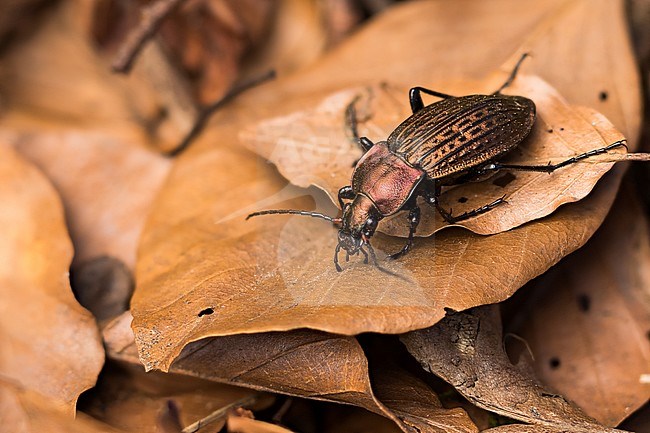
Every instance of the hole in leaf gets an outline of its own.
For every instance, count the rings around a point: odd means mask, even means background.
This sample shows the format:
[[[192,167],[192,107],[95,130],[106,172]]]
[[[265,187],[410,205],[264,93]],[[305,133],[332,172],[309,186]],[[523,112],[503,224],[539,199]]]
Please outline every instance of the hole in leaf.
[[[549,133],[553,133],[553,129],[552,128],[548,128],[547,131]]]
[[[564,128],[562,127],[559,128],[560,131],[564,131]]]
[[[585,313],[589,311],[591,306],[591,299],[586,295],[582,294],[577,297],[577,300],[580,311],[585,312]]]
[[[205,315],[210,315],[214,313],[214,312],[213,308],[206,308],[198,313],[198,317],[201,317]]]
[[[559,368],[561,363],[559,358],[555,357],[552,357],[549,361],[549,366],[550,364],[551,369],[555,369]]]
[[[604,90],[599,93],[599,100],[603,102],[607,100],[608,98],[608,92]]]
[[[493,184],[502,188],[506,186],[514,180],[517,179],[515,175],[509,172],[508,172],[497,178],[493,180]]]
[[[459,203],[466,203],[468,200],[468,198],[464,197],[460,197],[458,200]]]

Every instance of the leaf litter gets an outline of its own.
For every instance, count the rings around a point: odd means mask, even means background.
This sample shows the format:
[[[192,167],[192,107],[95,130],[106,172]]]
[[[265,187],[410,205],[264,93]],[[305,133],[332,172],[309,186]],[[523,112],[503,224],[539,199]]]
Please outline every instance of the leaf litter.
[[[431,238],[418,240],[413,251],[401,260],[381,265],[403,278],[391,277],[353,258],[343,273],[336,273],[332,264],[336,233],[321,221],[281,217],[244,221],[244,216],[276,198],[286,208],[309,209],[309,200],[295,197],[308,192],[324,212],[335,212],[322,193],[291,188],[271,167],[242,149],[239,131],[262,120],[296,112],[297,107],[313,106],[334,88],[349,88],[375,71],[371,81],[377,82],[377,70],[388,76],[398,76],[409,83],[429,82],[432,72],[467,65],[467,75],[487,61],[460,61],[449,53],[449,59],[418,57],[414,51],[436,52],[438,42],[434,36],[421,39],[416,26],[404,23],[419,22],[424,15],[438,21],[438,7],[428,3],[396,9],[342,44],[310,68],[291,77],[263,85],[243,95],[220,114],[183,158],[178,159],[151,213],[141,241],[136,278],[139,283],[132,301],[133,325],[142,360],[147,369],[166,369],[187,343],[211,336],[310,328],[348,335],[366,332],[397,333],[428,327],[444,316],[444,306],[459,310],[506,299],[526,282],[548,269],[565,255],[582,246],[600,224],[613,200],[622,171],[618,167],[580,204],[563,206],[549,217],[487,238],[457,228],[444,231]],[[387,28],[406,28],[400,48],[389,54],[397,64],[407,59],[412,68],[392,75],[382,60],[387,54],[377,41]],[[389,253],[399,250],[404,241],[393,237],[375,236],[378,250]],[[625,125],[638,124],[638,119],[627,111],[609,105],[604,111],[616,118],[626,117]],[[586,81],[601,77],[598,68],[580,64]],[[633,106],[638,99],[629,83],[620,87]],[[632,60],[623,49],[617,67]],[[358,75],[337,73],[343,67],[353,71],[363,65]],[[589,15],[597,24],[603,11],[597,8]],[[607,31],[615,31],[610,18],[616,14],[610,10]],[[601,62],[596,52],[592,53],[592,66]],[[635,132],[626,132],[633,149]],[[551,43],[549,38],[539,38],[537,44]],[[496,88],[502,77],[487,87]],[[492,17],[496,26],[503,17]],[[413,47],[413,54],[402,47]],[[608,80],[621,78],[615,73]],[[240,173],[255,173],[246,178]]]
[[[622,171],[619,167],[601,181],[592,195],[576,205],[568,205],[538,222],[524,225],[493,242],[480,243],[481,237],[456,228],[436,235],[436,246],[431,238],[422,240],[421,256],[411,263],[406,260],[396,269],[420,280],[414,288],[404,284],[393,291],[376,292],[376,287],[386,286],[386,274],[373,275],[373,270],[354,261],[348,264],[349,279],[316,286],[338,276],[330,272],[333,230],[281,218],[276,222],[240,224],[246,213],[265,205],[316,206],[330,212],[335,211],[327,197],[318,191],[305,191],[291,186],[255,156],[239,149],[242,143],[239,131],[262,121],[298,112],[300,106],[312,107],[342,89],[363,89],[368,83],[400,76],[392,85],[397,89],[424,83],[462,88],[506,61],[503,71],[523,50],[538,53],[528,72],[545,78],[573,104],[597,107],[635,144],[639,119],[638,84],[620,17],[619,2],[545,0],[536,11],[511,1],[501,0],[478,12],[463,1],[452,3],[432,2],[396,7],[343,43],[339,48],[313,66],[242,97],[221,114],[200,142],[176,163],[175,174],[157,200],[141,245],[143,257],[138,264],[138,284],[144,276],[144,287],[159,288],[138,294],[134,314],[157,312],[149,322],[136,327],[141,357],[148,368],[167,368],[177,354],[193,368],[184,373],[282,392],[294,390],[297,395],[327,398],[327,368],[320,372],[322,381],[302,387],[306,375],[286,378],[286,363],[282,373],[253,366],[252,371],[210,373],[211,364],[221,354],[258,344],[282,345],[284,336],[315,335],[327,341],[337,339],[356,343],[355,339],[293,328],[308,327],[352,334],[369,330],[397,332],[429,326],[441,318],[446,305],[460,309],[501,300],[585,242],[601,222],[614,197]],[[367,366],[359,372],[359,385],[351,395],[334,395],[340,401],[360,405],[393,418],[400,410],[402,419],[412,418],[413,428],[425,430],[432,415],[409,406],[398,397],[420,387],[400,378],[393,398],[383,397],[397,405],[388,411],[373,394],[381,395],[381,382],[368,383]],[[401,28],[399,44],[375,44],[381,29]],[[483,30],[458,35],[445,24],[458,22],[461,15],[469,27]],[[381,249],[390,252],[402,245],[398,239],[378,235]],[[487,41],[503,41],[480,51],[448,50],[452,45],[479,46]],[[130,343],[123,345],[131,362],[137,363],[130,332]],[[212,169],[202,180],[219,187],[186,181],[185,177],[202,177]],[[439,258],[430,279],[423,278],[431,270],[431,255]],[[186,292],[191,286],[190,295],[176,302],[174,291]],[[13,117],[11,127],[24,126],[25,117]],[[299,365],[313,374],[314,365],[302,365],[295,358],[289,366]],[[566,79],[566,64],[581,81]],[[256,175],[242,183],[240,175],[253,169]],[[255,359],[259,366],[271,361],[262,353]],[[448,292],[439,297],[431,295],[432,286]],[[428,26],[411,25],[429,14]],[[594,100],[605,88],[608,101]],[[209,272],[226,264],[222,276]],[[357,352],[358,366],[364,366],[363,352]],[[590,55],[574,58],[577,47]],[[239,206],[226,206],[220,201],[235,201]],[[204,297],[191,293],[208,288]],[[208,218],[197,218],[195,211],[206,213]],[[486,269],[486,258],[497,268]],[[433,60],[420,52],[435,53]],[[455,84],[450,81],[453,77],[464,77]],[[423,296],[421,285],[431,287]],[[219,202],[207,197],[216,192]],[[206,339],[202,337],[246,333]],[[231,355],[232,365],[242,361]],[[582,26],[571,25],[579,17]],[[552,44],[559,37],[566,43]],[[151,304],[141,302],[151,295]],[[268,331],[291,330],[280,334]],[[236,314],[235,307],[247,314]]]
[[[633,189],[628,185],[621,192],[604,224],[584,248],[564,260],[556,267],[522,289],[523,300],[513,299],[512,313],[505,326],[506,332],[518,335],[525,340],[535,359],[534,368],[540,380],[571,400],[605,425],[616,426],[650,399],[650,385],[642,380],[643,375],[650,373],[650,345],[647,339],[647,331],[650,327],[650,282],[646,264],[650,262],[650,248],[647,218],[635,197]]]
[[[448,310],[447,316],[433,327],[405,334],[400,338],[411,354],[420,362],[424,369],[442,378],[453,386],[472,403],[487,410],[525,422],[577,432],[613,432],[618,431],[603,426],[561,396],[546,389],[525,369],[511,363],[503,347],[499,306],[483,306],[464,312],[455,312]]]
[[[420,380],[404,371],[393,371],[378,375],[370,382],[368,362],[360,345],[354,338],[306,330],[296,330],[282,333],[245,334],[205,339],[189,344],[170,367],[169,371],[229,384],[250,387],[257,390],[279,392],[285,394],[358,406],[391,419],[405,432],[439,432],[448,430],[471,433],[477,430],[463,410],[443,408],[435,393]],[[109,358],[139,364],[139,360],[133,334],[130,328],[131,316],[127,312],[104,327],[103,335]],[[402,400],[400,395],[412,395],[415,391],[419,404]]]

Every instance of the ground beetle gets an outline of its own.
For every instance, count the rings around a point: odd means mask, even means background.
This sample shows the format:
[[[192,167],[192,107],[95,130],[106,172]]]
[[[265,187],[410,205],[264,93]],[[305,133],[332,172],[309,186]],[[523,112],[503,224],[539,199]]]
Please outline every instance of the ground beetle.
[[[248,217],[271,214],[297,214],[325,219],[340,227],[334,261],[337,271],[342,270],[338,260],[339,251],[343,248],[348,256],[362,253],[367,264],[369,255],[377,266],[375,253],[370,242],[380,220],[403,210],[408,210],[409,232],[407,242],[400,251],[387,257],[392,260],[406,254],[411,247],[420,218],[420,211],[416,199],[421,196],[438,211],[447,222],[455,223],[484,213],[505,202],[505,196],[479,208],[454,216],[439,205],[440,187],[461,184],[501,169],[532,171],[549,173],[559,168],[625,144],[625,140],[575,156],[557,164],[539,165],[517,165],[501,163],[497,160],[518,146],[529,135],[535,121],[536,109],[534,102],[526,97],[505,95],[500,92],[512,83],[526,54],[523,54],[503,86],[492,94],[456,97],[421,87],[411,88],[409,94],[410,104],[413,114],[405,120],[391,133],[386,141],[374,143],[365,137],[359,137],[353,103],[348,108],[348,126],[365,153],[355,166],[351,184],[340,189],[337,197],[343,214],[337,219],[320,213],[296,210],[269,210],[252,213]],[[443,99],[425,107],[420,93]]]

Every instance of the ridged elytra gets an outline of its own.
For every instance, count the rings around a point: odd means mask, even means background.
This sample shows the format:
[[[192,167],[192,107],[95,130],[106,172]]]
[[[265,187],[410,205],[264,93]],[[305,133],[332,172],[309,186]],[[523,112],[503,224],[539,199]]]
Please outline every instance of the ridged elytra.
[[[447,222],[454,223],[482,214],[505,202],[505,196],[480,207],[456,216],[440,206],[439,201],[442,186],[457,185],[501,169],[549,172],[625,144],[625,140],[572,157],[555,165],[516,165],[497,162],[500,158],[518,146],[530,134],[535,121],[536,111],[534,102],[527,97],[506,95],[500,92],[513,82],[521,64],[528,54],[523,54],[508,78],[498,90],[488,95],[472,95],[456,97],[421,87],[410,88],[409,97],[412,114],[399,125],[385,141],[374,143],[365,137],[360,137],[357,130],[354,102],[350,104],[346,113],[348,125],[353,135],[365,152],[354,168],[351,184],[340,189],[337,197],[343,214],[337,218],[314,212],[298,210],[269,210],[252,213],[247,217],[272,214],[294,214],[324,219],[339,227],[334,263],[338,272],[342,270],[337,257],[343,248],[348,257],[362,253],[367,264],[370,258],[376,266],[385,271],[377,263],[376,255],[370,241],[380,220],[401,211],[408,210],[409,232],[407,242],[400,251],[387,257],[393,260],[407,253],[413,245],[414,236],[420,220],[420,209],[416,200],[421,197],[438,211]],[[422,99],[422,93],[442,99],[425,107]]]

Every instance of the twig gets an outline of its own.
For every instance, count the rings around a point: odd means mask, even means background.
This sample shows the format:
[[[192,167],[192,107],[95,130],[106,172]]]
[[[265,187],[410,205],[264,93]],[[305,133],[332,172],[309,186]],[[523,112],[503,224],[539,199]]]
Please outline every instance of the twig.
[[[194,433],[206,425],[223,418],[226,416],[229,410],[238,407],[249,406],[257,401],[259,394],[253,394],[255,395],[250,395],[235,401],[225,406],[220,408],[198,421],[186,427],[182,431],[182,433]]]
[[[243,82],[234,86],[220,99],[201,109],[197,119],[194,125],[178,146],[166,153],[171,157],[176,156],[186,149],[194,138],[201,132],[212,114],[226,104],[243,92],[268,80],[273,78],[277,75],[273,69],[262,75]]]
[[[156,32],[165,18],[184,0],[156,0],[141,9],[141,18],[139,23],[127,36],[112,64],[113,71],[119,73],[128,73],[132,67],[135,59],[146,43]]]

